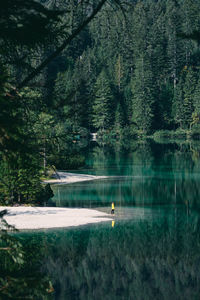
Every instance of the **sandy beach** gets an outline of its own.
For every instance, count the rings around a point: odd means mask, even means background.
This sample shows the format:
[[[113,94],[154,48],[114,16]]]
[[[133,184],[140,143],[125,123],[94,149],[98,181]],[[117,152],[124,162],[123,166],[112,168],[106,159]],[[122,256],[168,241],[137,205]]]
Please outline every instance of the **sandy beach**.
[[[56,172],[58,173],[54,174],[54,178],[47,180],[42,181],[45,183],[56,184],[68,184],[77,182],[88,181],[100,179],[105,179],[109,177],[107,176],[99,176],[83,174],[70,173],[66,172]]]
[[[23,230],[29,230],[53,228],[57,228],[77,226],[100,222],[111,221],[111,216],[106,213],[99,211],[91,209],[79,208],[70,208],[48,207],[31,207],[27,206],[11,207],[0,206],[0,211],[7,209],[8,214],[4,217],[8,224],[15,226],[16,229]],[[94,180],[108,178],[105,176],[99,176],[83,174],[79,174],[64,172],[57,172],[52,179],[43,181],[44,183],[57,184],[68,184],[78,182]],[[0,222],[0,228],[2,227]]]
[[[8,213],[4,218],[9,224],[20,230],[33,230],[37,229],[58,228],[76,226],[84,225],[92,223],[96,223],[100,222],[111,221],[111,216],[105,213],[96,210],[81,208],[69,208],[47,207],[26,207],[22,206],[18,207],[6,207],[0,206],[0,211],[7,209]]]

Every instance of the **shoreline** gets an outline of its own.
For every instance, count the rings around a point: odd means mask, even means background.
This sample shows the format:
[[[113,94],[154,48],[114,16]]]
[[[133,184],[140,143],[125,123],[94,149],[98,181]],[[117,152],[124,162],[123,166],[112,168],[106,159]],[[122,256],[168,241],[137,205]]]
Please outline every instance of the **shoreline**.
[[[73,208],[51,207],[20,206],[0,206],[0,211],[7,210],[7,214],[3,218],[8,224],[13,226],[19,230],[32,230],[47,229],[62,228],[73,227],[104,222],[112,221],[113,219],[109,214],[96,210],[92,209],[82,208]],[[57,172],[54,176],[56,177],[48,180],[43,180],[43,183],[56,184],[69,184],[79,182],[95,180],[108,178],[108,176],[98,176],[94,175],[80,174],[64,172]],[[3,224],[0,221],[0,230],[4,228]]]
[[[83,208],[71,208],[49,207],[26,207],[22,206],[18,207],[12,207],[0,206],[0,211],[5,210],[9,211],[4,217],[8,224],[13,226],[19,230],[33,230],[44,229],[63,228],[79,226],[109,221],[113,220],[109,214],[99,211],[91,209]],[[0,221],[0,230],[3,226]]]
[[[49,180],[43,180],[43,183],[56,184],[69,184],[78,182],[89,181],[93,180],[104,179],[108,178],[108,176],[100,176],[84,174],[80,174],[65,172],[57,172],[57,173],[53,175],[58,178],[47,179]]]

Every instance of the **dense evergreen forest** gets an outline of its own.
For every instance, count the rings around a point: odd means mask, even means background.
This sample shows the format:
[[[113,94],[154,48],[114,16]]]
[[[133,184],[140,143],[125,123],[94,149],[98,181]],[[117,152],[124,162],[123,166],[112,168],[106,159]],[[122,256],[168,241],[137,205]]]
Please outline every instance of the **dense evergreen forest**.
[[[137,299],[142,297],[160,299],[174,298],[186,299],[197,298],[199,293],[199,272],[197,266],[199,262],[199,216],[191,220],[189,214],[190,209],[199,209],[199,195],[198,182],[192,177],[187,180],[184,175],[199,171],[199,141],[193,145],[188,140],[193,138],[200,139],[200,0],[0,0],[0,205],[42,205],[54,196],[50,186],[41,182],[58,169],[77,169],[85,164],[84,154],[91,133],[98,133],[98,143],[104,145],[114,140],[115,147],[99,147],[94,154],[101,162],[106,158],[105,150],[117,157],[122,142],[125,150],[130,150],[135,161],[150,162],[152,148],[147,145],[145,138],[150,137],[159,140],[160,136],[187,139],[181,146],[172,146],[170,152],[165,152],[165,159],[170,166],[169,170],[175,173],[174,164],[184,172],[174,187],[173,180],[164,188],[162,180],[155,184],[151,178],[144,182],[142,190],[135,180],[130,188],[118,185],[123,190],[124,200],[119,198],[120,204],[127,203],[126,195],[134,194],[131,204],[140,205],[142,199],[152,191],[158,200],[163,194],[169,196],[166,203],[173,204],[173,200],[185,199],[186,222],[181,223],[177,209],[170,220],[164,218],[160,224],[146,223],[141,227],[136,224],[132,226],[105,229],[103,234],[87,229],[73,236],[68,231],[69,242],[63,240],[58,248],[59,234],[53,238],[43,234],[38,239],[19,239],[6,231],[15,229],[4,220],[6,210],[0,213],[0,267],[0,299],[13,299],[13,290],[17,298],[53,299],[54,290],[50,278],[52,278],[58,296],[66,293],[64,281],[68,281],[68,291],[78,297],[76,290],[80,291],[80,299],[93,298],[94,292],[102,298],[107,292],[109,298],[116,294],[119,300],[123,293],[127,299],[131,293]],[[101,191],[92,198],[104,201]],[[174,190],[180,195],[169,201]],[[90,270],[100,270],[92,278]],[[193,154],[191,160],[186,160],[189,151]],[[193,295],[189,294],[189,285],[193,286]],[[196,196],[190,201],[191,189]],[[68,198],[68,202],[71,207],[74,199]],[[75,272],[80,276],[75,280]],[[179,157],[180,151],[186,154]],[[141,293],[136,294],[136,287]]]
[[[60,64],[64,61],[62,65],[63,69],[58,72],[55,79],[52,93],[48,99],[59,115],[59,119],[63,118],[75,126],[85,128],[93,132],[104,130],[117,132],[126,126],[132,131],[139,130],[148,134],[161,129],[190,129],[199,123],[199,91],[200,87],[199,74],[199,64],[200,60],[198,44],[194,41],[181,38],[181,33],[189,34],[199,30],[200,14],[200,1],[172,1],[151,1],[134,1],[122,10],[115,11],[109,6],[104,7],[98,15],[82,33],[59,60]]]
[[[0,41],[1,45],[0,56],[0,160],[0,199],[1,203],[29,202],[40,203],[52,195],[50,188],[41,185],[41,176],[46,176],[49,167],[52,171],[56,168],[75,168],[84,163],[84,158],[79,154],[80,144],[76,142],[80,138],[87,138],[90,132],[98,132],[100,137],[105,135],[117,138],[128,136],[135,138],[152,134],[159,130],[168,130],[167,134],[172,131],[184,135],[189,132],[198,137],[200,112],[200,74],[199,70],[200,58],[198,42],[200,26],[200,4],[198,0],[138,1],[77,1],[51,0],[45,1],[3,0],[0,5],[0,20],[1,24]]]

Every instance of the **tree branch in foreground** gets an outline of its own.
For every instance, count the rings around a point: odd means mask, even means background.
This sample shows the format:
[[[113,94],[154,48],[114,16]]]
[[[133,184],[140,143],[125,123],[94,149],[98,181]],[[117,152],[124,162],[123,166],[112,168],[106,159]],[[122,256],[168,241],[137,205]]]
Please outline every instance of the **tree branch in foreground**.
[[[16,88],[18,90],[19,90],[25,86],[27,85],[27,83],[37,76],[48,64],[62,52],[77,35],[86,27],[95,16],[101,9],[107,0],[101,0],[100,2],[89,17],[70,35],[63,43],[60,47],[59,47],[36,68],[35,67],[34,71],[29,74]]]

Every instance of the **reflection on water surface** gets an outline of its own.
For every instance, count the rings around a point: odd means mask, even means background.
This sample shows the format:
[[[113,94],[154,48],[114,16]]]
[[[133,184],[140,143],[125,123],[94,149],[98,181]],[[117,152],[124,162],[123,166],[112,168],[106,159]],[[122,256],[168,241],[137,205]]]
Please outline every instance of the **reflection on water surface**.
[[[91,149],[87,156],[87,167],[79,172],[90,174],[111,176],[108,179],[76,183],[69,185],[60,185],[54,186],[54,190],[55,196],[51,203],[57,206],[74,207],[97,207],[108,206],[109,208],[113,201],[118,206],[144,206],[167,205],[181,204],[187,206],[189,205],[196,208],[199,206],[200,192],[200,168],[199,151],[190,145],[164,144],[166,145],[151,143],[143,143],[128,149],[117,151],[113,149],[96,147]]]
[[[139,299],[159,299],[198,299],[200,290],[200,275],[199,271],[200,263],[200,235],[199,226],[200,222],[199,215],[194,213],[188,214],[180,208],[174,210],[170,209],[158,210],[155,214],[154,209],[144,211],[144,219],[141,214],[134,220],[116,220],[106,224],[90,225],[80,228],[51,231],[43,233],[35,233],[34,236],[40,241],[45,240],[45,250],[42,263],[43,269],[51,280],[55,289],[54,299]],[[26,240],[33,239],[33,235],[26,235]]]
[[[118,176],[110,179],[65,185],[54,186],[55,197],[51,201],[51,205],[70,207],[87,207],[96,208],[110,213],[111,203],[115,203],[116,210],[114,220],[106,223],[73,228],[17,234],[25,245],[36,245],[31,247],[33,256],[40,249],[39,261],[33,269],[33,278],[36,271],[42,270],[42,274],[52,282],[55,291],[42,297],[33,299],[57,299],[61,300],[70,299],[81,299],[85,300],[102,299],[170,300],[199,299],[200,291],[200,217],[199,213],[200,201],[200,170],[199,145],[141,143],[125,150],[120,149],[93,147],[87,154],[87,167],[83,170],[76,172],[100,175]]]

